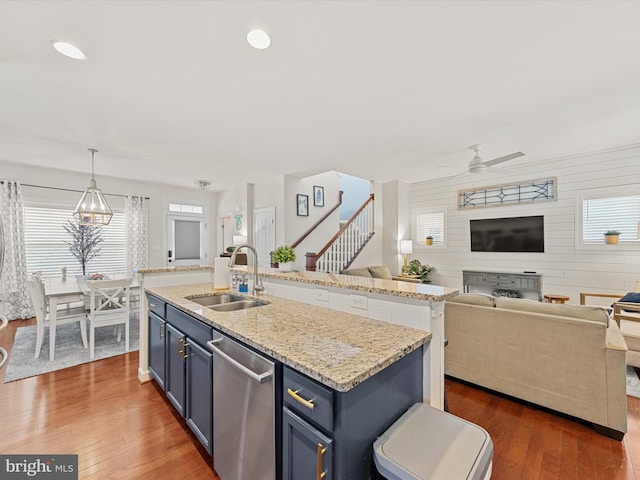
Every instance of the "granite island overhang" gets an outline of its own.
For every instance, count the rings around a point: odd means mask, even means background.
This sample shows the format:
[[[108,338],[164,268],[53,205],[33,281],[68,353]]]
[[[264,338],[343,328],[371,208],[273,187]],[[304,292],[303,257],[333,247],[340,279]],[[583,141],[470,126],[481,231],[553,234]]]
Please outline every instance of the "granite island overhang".
[[[146,288],[146,291],[193,317],[277,360],[337,391],[348,391],[411,352],[422,347],[432,337],[430,332],[336,311],[268,295],[261,295],[259,299],[269,304],[263,306],[229,312],[216,312],[187,298],[220,293],[213,284],[197,284]]]
[[[423,394],[424,401],[438,408],[443,408],[444,400],[444,301],[460,293],[457,289],[448,287],[317,272],[281,272],[276,269],[260,267],[259,272],[269,295],[329,309],[335,314],[337,310],[396,324],[418,328],[431,334],[431,338],[424,346],[424,365]],[[141,286],[146,289],[179,284],[185,286],[198,283],[210,283],[213,278],[213,267],[209,266],[158,268],[140,270]],[[139,379],[146,382],[149,378],[147,348],[147,322],[141,321],[141,346],[139,358]],[[146,320],[148,306],[145,298],[141,303],[141,319]],[[347,303],[355,299],[364,301],[365,307],[352,308],[353,304]],[[253,273],[246,267],[235,267],[231,271]]]

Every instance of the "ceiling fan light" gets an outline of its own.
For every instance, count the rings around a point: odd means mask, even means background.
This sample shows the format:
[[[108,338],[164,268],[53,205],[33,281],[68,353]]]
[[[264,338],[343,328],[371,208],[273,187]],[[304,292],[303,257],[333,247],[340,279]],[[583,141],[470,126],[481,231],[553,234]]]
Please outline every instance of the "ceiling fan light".
[[[482,173],[482,172],[486,171],[487,167],[484,163],[480,162],[478,162],[474,163],[473,160],[469,165],[469,170],[468,168],[469,173],[474,174]]]

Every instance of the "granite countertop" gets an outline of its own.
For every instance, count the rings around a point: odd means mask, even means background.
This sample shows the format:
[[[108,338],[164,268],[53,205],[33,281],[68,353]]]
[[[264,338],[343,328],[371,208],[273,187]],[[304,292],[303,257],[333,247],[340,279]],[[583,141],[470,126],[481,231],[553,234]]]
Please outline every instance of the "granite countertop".
[[[366,292],[397,296],[432,301],[444,301],[455,296],[460,293],[458,289],[430,284],[426,284],[392,280],[327,273],[302,271],[282,272],[277,269],[272,268],[258,267],[259,277],[287,281]],[[204,265],[200,266],[172,267],[140,269],[139,274],[151,273],[182,272],[200,270],[215,270],[213,266]],[[253,268],[246,266],[235,266],[230,270],[245,273],[253,273]]]
[[[181,272],[201,270],[214,270],[213,266],[207,265],[200,265],[198,266],[182,266],[150,268],[146,268],[138,270],[138,273],[144,274],[149,273],[158,273],[177,272]]]
[[[430,332],[402,326],[267,295],[261,295],[259,300],[268,301],[267,305],[231,312],[216,312],[184,298],[188,296],[202,296],[221,292],[210,283],[147,288],[146,291],[164,300],[171,305],[283,363],[338,391],[347,391],[426,343],[432,337]]]

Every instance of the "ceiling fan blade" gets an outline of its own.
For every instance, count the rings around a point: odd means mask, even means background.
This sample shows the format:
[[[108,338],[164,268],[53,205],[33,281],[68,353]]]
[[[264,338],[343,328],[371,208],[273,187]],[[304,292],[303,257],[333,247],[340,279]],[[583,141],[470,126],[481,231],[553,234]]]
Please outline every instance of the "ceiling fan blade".
[[[488,167],[514,159],[526,155],[522,152],[516,152],[511,154],[483,162],[483,164],[487,166]]]

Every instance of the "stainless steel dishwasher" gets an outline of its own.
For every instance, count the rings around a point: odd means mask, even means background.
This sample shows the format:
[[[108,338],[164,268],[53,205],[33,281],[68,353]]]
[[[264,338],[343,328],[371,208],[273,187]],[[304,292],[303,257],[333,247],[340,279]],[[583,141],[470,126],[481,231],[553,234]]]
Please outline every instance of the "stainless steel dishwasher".
[[[275,410],[274,363],[226,336],[220,335],[207,343],[214,354],[213,381],[213,435],[214,467],[221,480],[275,480]]]

